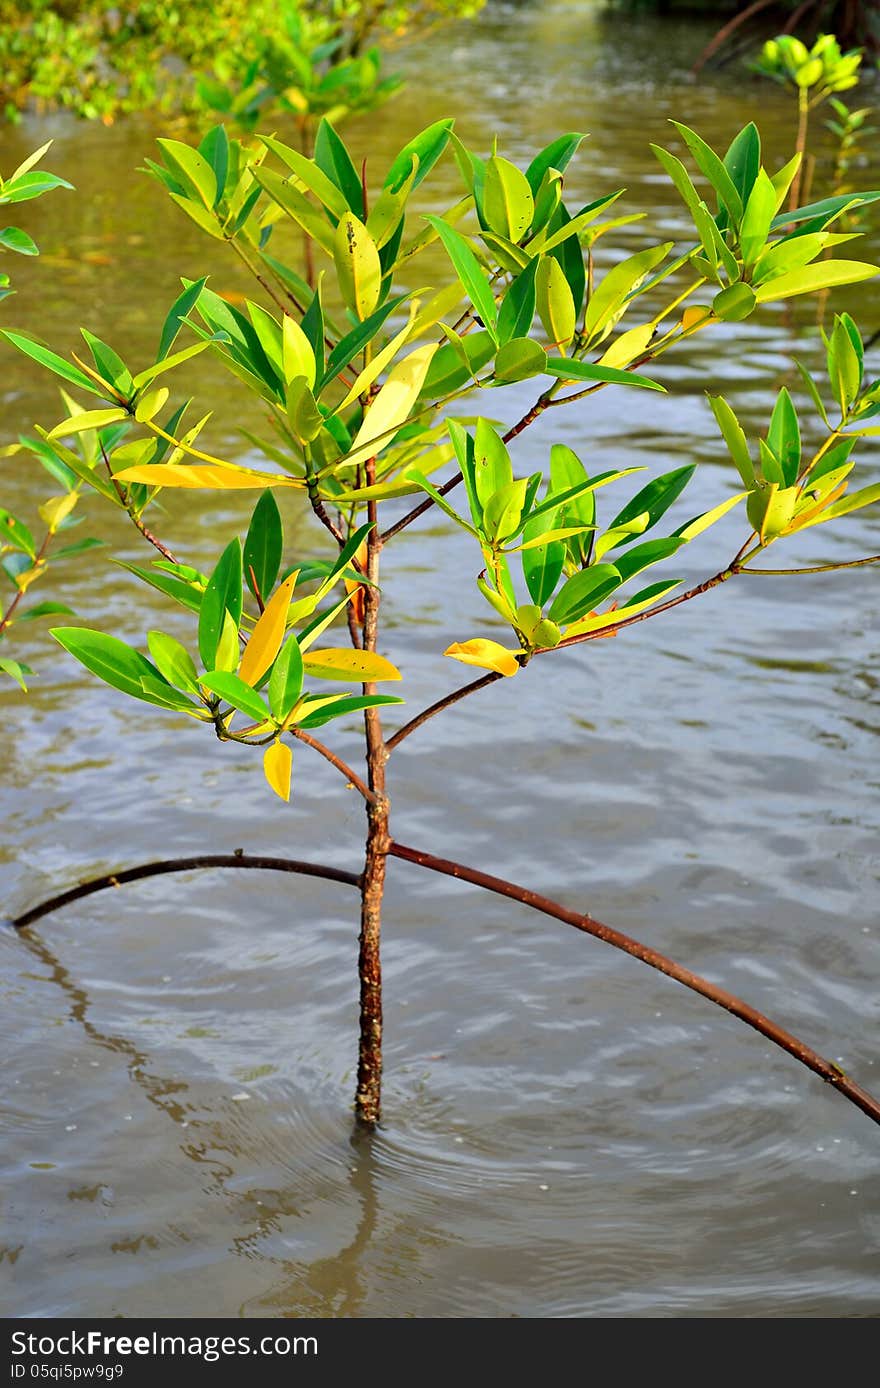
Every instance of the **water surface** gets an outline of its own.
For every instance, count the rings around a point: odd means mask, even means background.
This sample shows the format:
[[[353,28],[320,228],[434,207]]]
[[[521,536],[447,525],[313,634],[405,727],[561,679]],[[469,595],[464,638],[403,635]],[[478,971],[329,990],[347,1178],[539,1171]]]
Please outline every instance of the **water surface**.
[[[313,881],[231,873],[160,879],[85,901],[42,923],[27,939],[1,934],[5,1209],[0,1254],[6,1314],[441,1317],[859,1317],[877,1314],[880,1177],[877,1131],[864,1116],[756,1034],[659,975],[526,909],[393,863],[386,910],[386,1121],[372,1143],[353,1136],[356,899],[350,889]],[[402,746],[393,763],[394,824],[402,840],[508,875],[608,920],[742,995],[878,1089],[878,729],[876,586],[869,571],[792,580],[742,580],[624,636],[542,661],[436,720]],[[76,879],[153,857],[235,849],[357,863],[362,805],[327,766],[300,748],[290,809],[269,797],[251,755],[95,685],[33,627],[21,650],[41,674],[28,701],[3,688],[2,909],[15,913]],[[625,227],[620,249],[688,234],[681,207],[646,152],[673,113],[719,144],[755,115],[780,163],[792,143],[792,110],[783,93],[728,69],[695,86],[687,72],[705,31],[686,23],[605,19],[585,0],[503,7],[404,54],[409,87],[373,128],[350,126],[352,145],[380,169],[417,127],[452,111],[464,140],[484,150],[498,131],[505,154],[521,161],[564,128],[591,132],[569,177],[573,201],[623,186],[626,210],[651,209],[651,228]],[[133,361],[148,359],[179,277],[211,270],[215,287],[244,290],[247,283],[136,171],[160,127],[141,119],[107,130],[56,120],[2,133],[4,168],[54,132],[53,166],[78,186],[27,208],[44,258],[15,266],[20,293],[4,316],[68,350],[82,321]],[[798,384],[792,358],[818,359],[810,304],[720,332],[658,370],[669,396],[603,391],[581,412],[554,412],[521,439],[517,470],[540,467],[554,438],[570,443],[591,466],[702,464],[687,501],[691,515],[736,485],[701,391],[720,386],[754,429],[763,427],[772,390]],[[444,646],[492,628],[472,583],[476,559],[464,537],[433,516],[407,532],[388,556],[386,652],[401,665],[410,712],[460,680]],[[99,586],[75,562],[63,572],[70,602],[84,618],[136,642],[149,624],[190,638],[186,617],[102,559]],[[190,562],[208,564],[245,519],[248,501],[213,498],[202,513],[171,499],[162,530]],[[5,351],[0,392],[2,439],[59,415],[53,383]],[[200,358],[190,388],[217,407],[210,443],[244,459],[239,427],[256,417],[217,366]],[[792,565],[876,552],[878,519],[864,512],[834,530],[811,531],[787,550]],[[690,546],[679,572],[696,581],[739,545],[735,521]],[[43,476],[15,459],[2,464],[5,504],[30,512],[45,493]],[[285,505],[291,555],[321,553],[323,539],[295,502]],[[837,297],[872,330],[880,324],[880,302],[873,286]],[[531,400],[518,388],[493,395],[490,408],[513,420]],[[117,523],[107,557],[140,558],[137,535]],[[437,177],[438,204],[460,195],[450,159]],[[356,720],[332,739],[346,757],[359,756]]]

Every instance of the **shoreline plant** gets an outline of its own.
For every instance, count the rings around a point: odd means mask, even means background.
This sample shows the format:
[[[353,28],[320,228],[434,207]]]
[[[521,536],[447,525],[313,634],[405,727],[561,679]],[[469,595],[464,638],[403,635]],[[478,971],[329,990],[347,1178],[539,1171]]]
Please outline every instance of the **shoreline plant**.
[[[708,397],[739,480],[736,490],[694,516],[685,501],[695,464],[636,479],[639,468],[607,468],[557,441],[540,460],[519,439],[539,417],[608,389],[664,391],[651,366],[681,344],[793,298],[871,279],[877,266],[826,255],[853,238],[832,229],[842,216],[880,193],[848,194],[785,211],[801,162],[799,153],[776,172],[763,167],[758,129],[747,124],[722,156],[679,121],[672,124],[698,180],[673,150],[651,147],[694,222],[690,245],[650,242],[599,272],[594,251],[600,240],[635,218],[619,210],[620,189],[601,194],[582,208],[566,206],[564,175],[584,136],[573,131],[553,140],[522,170],[495,151],[486,158],[463,145],[449,120],[437,121],[408,142],[377,181],[326,120],[319,124],[313,158],[271,135],[244,143],[217,126],[195,147],[166,138],[149,169],[176,205],[210,237],[227,244],[254,276],[255,298],[233,306],[200,280],[185,280],[159,331],[154,361],[128,365],[113,347],[83,328],[84,350],[68,360],[24,332],[3,330],[7,343],[64,381],[66,418],[21,444],[52,473],[127,515],[158,557],[125,570],[191,614],[191,640],[149,629],[144,653],[110,634],[71,624],[53,628],[54,639],[94,675],[141,704],[202,723],[219,740],[253,747],[272,793],[288,802],[295,742],[328,760],[365,802],[365,860],[358,874],[293,860],[217,855],[142,865],[81,884],[13,919],[23,929],[60,905],[119,882],[193,866],[281,868],[345,881],[360,892],[360,1022],[355,1113],[371,1129],[381,1117],[382,1037],[381,911],[388,861],[394,858],[498,892],[608,942],[700,993],[773,1040],[880,1123],[880,1104],[849,1075],[741,1000],[647,946],[524,887],[401,842],[392,827],[389,764],[396,750],[431,718],[501,679],[524,678],[528,665],[655,618],[729,581],[873,566],[880,554],[802,567],[766,561],[771,546],[880,501],[880,485],[852,485],[857,445],[880,431],[880,383],[866,376],[862,340],[851,316],[839,313],[826,343],[826,380],[799,368],[814,414],[808,419],[785,387],[776,394],[763,437],[750,441],[724,397]],[[441,513],[470,537],[474,597],[483,601],[489,625],[458,633],[444,654],[481,672],[387,730],[401,676],[382,625],[382,564],[395,538],[428,512]],[[191,400],[171,393],[195,355],[210,350],[264,407],[272,432],[247,438],[264,463],[249,467],[215,455],[205,444],[210,414],[191,420]],[[245,490],[259,493],[245,537],[232,536],[209,573],[197,570],[154,530],[151,508],[166,489],[205,493]],[[739,508],[744,523],[739,548],[698,584],[687,587],[668,565],[688,543]],[[287,553],[275,491],[296,491],[326,531],[329,553],[316,561]],[[443,215],[414,216],[410,201],[444,154],[456,158],[464,193]],[[315,733],[357,713],[364,718],[365,768],[362,775]],[[534,401],[506,430],[496,426],[492,391],[533,381]],[[317,274],[312,286],[284,254],[290,230],[311,240]],[[11,520],[3,539],[22,574],[34,556]],[[437,567],[439,590],[456,577]]]

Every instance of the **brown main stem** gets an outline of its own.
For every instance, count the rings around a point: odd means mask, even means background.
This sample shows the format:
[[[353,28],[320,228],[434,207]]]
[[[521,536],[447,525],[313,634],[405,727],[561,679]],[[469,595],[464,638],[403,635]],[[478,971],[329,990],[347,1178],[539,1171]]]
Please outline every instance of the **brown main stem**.
[[[374,798],[367,802],[367,839],[362,883],[361,926],[359,942],[360,1019],[357,1085],[355,1103],[357,1121],[366,1128],[374,1129],[381,1116],[382,1042],[382,980],[380,951],[382,902],[390,837],[388,829],[389,805],[385,792],[387,752],[378,708],[368,708],[365,713],[366,755],[369,788]],[[373,524],[367,543],[367,576],[371,583],[363,587],[364,599],[363,650],[376,651],[380,597],[378,585],[382,542],[376,527],[376,504],[369,502],[368,517]],[[375,459],[366,464],[367,486],[375,482]],[[375,684],[368,683],[363,686],[365,695],[375,694]]]
[[[880,1124],[880,1103],[866,1090],[852,1079],[837,1065],[821,1056],[790,1033],[734,995],[678,964],[658,951],[586,915],[571,910],[554,901],[528,889],[461,864],[392,842],[388,848],[389,855],[425,868],[475,885],[523,904],[605,942],[674,979],[745,1022],[834,1087],[875,1122]]]

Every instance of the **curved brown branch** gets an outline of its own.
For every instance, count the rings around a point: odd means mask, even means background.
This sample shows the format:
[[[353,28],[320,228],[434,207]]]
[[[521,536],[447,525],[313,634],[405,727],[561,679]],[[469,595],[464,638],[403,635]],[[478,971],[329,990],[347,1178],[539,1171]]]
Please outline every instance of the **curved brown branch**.
[[[726,40],[744,23],[772,5],[777,0],[755,0],[755,2],[738,14],[718,31],[700,55],[691,70],[694,75],[699,74],[703,67],[723,45]]]
[[[353,770],[346,762],[339,757],[328,747],[301,729],[293,727],[288,730],[294,737],[320,754],[344,776],[350,785],[357,789],[368,803],[376,803],[378,797]]]
[[[417,715],[390,737],[385,744],[388,752],[393,751],[395,747],[432,717],[450,707],[468,695],[489,685],[504,677],[498,673],[492,672],[481,677],[443,697]]]
[[[752,1027],[834,1087],[876,1123],[880,1124],[880,1103],[835,1064],[825,1059],[790,1033],[733,994],[708,981],[655,950],[585,914],[573,911],[533,891],[450,860],[443,859],[392,841],[389,855],[441,874],[465,881],[518,902],[544,914],[553,917],[626,953],[691,989]]]
[[[77,886],[50,898],[7,922],[18,930],[24,929],[51,912],[102,890],[118,887],[126,883],[166,874],[209,868],[223,868],[269,870],[318,877],[360,888],[361,882],[360,876],[328,865],[276,857],[254,856],[248,857],[239,851],[233,854],[200,855],[143,864],[85,881]]]

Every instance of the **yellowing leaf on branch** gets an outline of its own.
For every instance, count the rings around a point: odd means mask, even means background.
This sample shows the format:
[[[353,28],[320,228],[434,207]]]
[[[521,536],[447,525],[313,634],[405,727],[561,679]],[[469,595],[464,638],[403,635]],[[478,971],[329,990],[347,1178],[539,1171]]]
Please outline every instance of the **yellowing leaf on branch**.
[[[79,492],[72,491],[63,496],[54,497],[39,507],[39,513],[52,535],[56,532],[61,523],[74,509],[79,498]]]
[[[367,411],[349,454],[345,460],[346,464],[360,464],[390,443],[392,436],[408,418],[422,388],[432,358],[439,345],[434,343],[416,349],[395,366]]]
[[[477,638],[461,643],[453,643],[443,654],[464,663],[486,669],[507,676],[513,676],[520,670],[520,664],[516,657],[516,653],[491,640]]]
[[[290,747],[284,743],[277,741],[267,746],[263,760],[264,774],[271,789],[283,800],[289,801],[292,765],[292,755]]]
[[[241,679],[253,688],[261,677],[271,666],[281,647],[286,630],[288,610],[299,572],[295,571],[284,580],[266,606],[255,626],[241,660],[239,672]]]
[[[374,652],[344,648],[327,648],[303,655],[303,663],[305,672],[315,678],[365,683],[400,680],[401,674],[394,665],[382,656]]]
[[[144,483],[148,485],[175,488],[221,490],[263,489],[267,487],[303,487],[304,483],[299,479],[273,474],[267,474],[231,465],[209,464],[147,464],[123,469],[115,475],[120,481]]]

